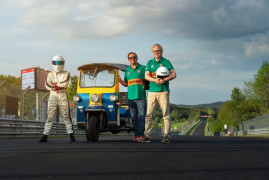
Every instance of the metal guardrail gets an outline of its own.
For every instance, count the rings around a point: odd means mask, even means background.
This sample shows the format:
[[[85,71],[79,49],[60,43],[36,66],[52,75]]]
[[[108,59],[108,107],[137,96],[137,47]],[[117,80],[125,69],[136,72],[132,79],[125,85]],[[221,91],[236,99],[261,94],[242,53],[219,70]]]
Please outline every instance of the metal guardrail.
[[[251,130],[258,129],[266,127],[269,127],[269,114],[264,114],[260,116],[259,116],[243,122],[239,124],[239,129],[240,131],[249,130],[249,129]]]
[[[186,129],[182,131],[184,132],[179,133],[179,135],[185,135],[195,126],[202,121],[200,120],[197,121],[193,124],[185,128]]]
[[[214,136],[214,135],[209,129],[208,132],[209,136]]]
[[[0,118],[0,138],[5,137],[37,137],[42,135],[43,134],[44,126],[45,122],[39,121],[28,120],[14,119],[10,119]],[[52,128],[50,132],[50,135],[65,135],[67,134],[66,130],[65,125],[64,123],[58,123],[54,122]],[[82,135],[86,133],[84,131],[77,128],[77,125],[73,125],[73,129],[74,129],[76,135]]]
[[[191,123],[184,124],[184,125],[179,128],[175,130],[172,129],[171,132],[172,135],[185,135],[195,126],[201,121],[199,119],[199,121]],[[164,130],[161,128],[153,127],[152,130],[151,134],[154,135],[162,135],[164,134]]]
[[[219,132],[218,133],[219,136],[228,136],[233,135],[237,136],[237,135],[241,136],[246,135],[269,135],[269,114],[264,114],[260,116],[259,116],[243,122],[239,124],[239,131],[234,127],[232,126],[227,129],[227,130]]]
[[[28,120],[14,119],[0,118],[0,138],[19,137],[38,137],[42,135],[43,133],[45,122],[41,121]],[[58,123],[54,122],[52,126],[52,128],[50,132],[50,135],[67,135],[66,128],[64,123]],[[173,132],[173,134],[182,135],[184,135],[188,133],[193,127],[197,125],[200,121],[198,121],[193,124],[184,125],[184,127],[183,132]],[[73,125],[73,128],[75,132],[75,135],[85,135],[85,131],[77,128],[77,125]],[[159,128],[153,128],[153,134],[161,134],[162,130]]]
[[[241,135],[239,136],[246,135],[269,135],[269,127],[265,128],[261,128],[252,130],[249,129],[249,130],[238,131],[234,134],[237,135]]]

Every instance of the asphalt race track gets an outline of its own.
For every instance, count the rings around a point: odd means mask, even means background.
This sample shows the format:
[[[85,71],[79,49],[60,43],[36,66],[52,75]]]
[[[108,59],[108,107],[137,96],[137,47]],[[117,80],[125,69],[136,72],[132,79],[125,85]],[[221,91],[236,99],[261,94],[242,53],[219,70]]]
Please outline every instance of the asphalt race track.
[[[171,144],[163,144],[160,142],[161,138],[157,136],[153,138],[151,143],[136,143],[132,142],[132,136],[100,137],[100,142],[94,143],[87,142],[84,138],[78,138],[76,143],[70,143],[68,138],[50,138],[48,143],[37,143],[38,139],[0,139],[0,179],[92,179],[129,179],[164,179],[168,180],[173,179],[213,179],[221,179],[225,180],[230,179],[242,180],[253,179],[269,179],[269,138],[222,137],[174,136]]]
[[[207,122],[208,121],[204,120],[197,126],[192,134],[192,136],[205,136],[205,127],[207,123]]]

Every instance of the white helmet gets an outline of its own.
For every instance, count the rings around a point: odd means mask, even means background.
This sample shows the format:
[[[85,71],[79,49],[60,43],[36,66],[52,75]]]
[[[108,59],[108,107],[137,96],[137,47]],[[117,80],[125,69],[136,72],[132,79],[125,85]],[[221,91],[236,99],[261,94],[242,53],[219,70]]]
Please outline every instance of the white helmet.
[[[54,56],[52,59],[52,63],[54,71],[59,72],[61,72],[64,68],[65,60],[62,56],[58,55]]]
[[[158,78],[164,78],[169,76],[169,70],[165,67],[160,67],[157,69],[156,76]]]

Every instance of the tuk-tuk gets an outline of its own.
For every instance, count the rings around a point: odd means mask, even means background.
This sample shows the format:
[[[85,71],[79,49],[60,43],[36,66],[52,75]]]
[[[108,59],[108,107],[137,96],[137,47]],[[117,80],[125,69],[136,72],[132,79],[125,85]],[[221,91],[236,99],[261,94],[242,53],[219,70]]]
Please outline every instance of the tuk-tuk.
[[[84,129],[86,133],[86,137],[88,141],[96,142],[99,138],[99,133],[106,132],[110,132],[115,134],[121,131],[125,131],[130,132],[134,130],[131,119],[130,112],[127,99],[127,92],[120,92],[118,74],[119,76],[119,71],[125,71],[129,66],[124,64],[100,63],[91,63],[93,64],[88,64],[78,67],[79,74],[77,90],[77,94],[72,98],[77,105],[77,125],[79,129]]]

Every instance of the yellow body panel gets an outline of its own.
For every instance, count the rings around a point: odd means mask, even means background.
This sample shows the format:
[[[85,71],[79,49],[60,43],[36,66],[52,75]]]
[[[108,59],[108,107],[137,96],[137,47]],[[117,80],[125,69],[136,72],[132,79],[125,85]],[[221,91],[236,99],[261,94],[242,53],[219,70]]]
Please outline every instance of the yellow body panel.
[[[102,101],[102,93],[94,93],[90,94],[89,93],[89,98],[90,102],[89,106],[103,106]],[[92,102],[91,100],[91,96],[92,94],[97,94],[99,98],[100,99],[96,102]]]

